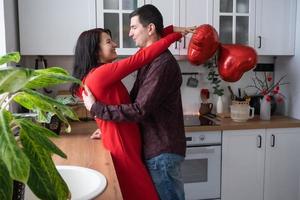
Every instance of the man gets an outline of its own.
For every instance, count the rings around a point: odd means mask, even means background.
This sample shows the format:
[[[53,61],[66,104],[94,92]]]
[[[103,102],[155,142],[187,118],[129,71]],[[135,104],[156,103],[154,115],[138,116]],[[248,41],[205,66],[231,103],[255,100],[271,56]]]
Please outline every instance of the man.
[[[136,81],[130,94],[133,104],[111,105],[105,105],[100,102],[96,102],[91,95],[87,96],[83,95],[87,109],[91,111],[92,115],[105,120],[138,122],[142,133],[144,157],[148,168],[160,197],[163,200],[180,200],[184,199],[184,192],[180,169],[181,164],[184,159],[186,146],[185,135],[184,131],[182,106],[180,88],[182,81],[181,72],[178,63],[168,49],[150,64],[145,66],[139,70]],[[130,31],[129,36],[133,39],[137,46],[142,48],[150,45],[161,37],[163,33],[163,21],[162,16],[158,9],[152,5],[144,5],[130,14]],[[184,30],[186,32],[192,32],[193,28]]]

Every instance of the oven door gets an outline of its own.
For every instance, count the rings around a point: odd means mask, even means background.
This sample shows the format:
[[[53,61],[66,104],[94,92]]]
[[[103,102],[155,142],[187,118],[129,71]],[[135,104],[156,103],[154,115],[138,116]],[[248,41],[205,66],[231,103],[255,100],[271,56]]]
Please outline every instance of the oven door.
[[[184,184],[185,194],[186,200],[213,199],[220,198],[220,182],[221,160],[221,145],[216,145],[214,146],[191,147],[187,147],[187,151],[185,160],[182,165],[182,173]]]

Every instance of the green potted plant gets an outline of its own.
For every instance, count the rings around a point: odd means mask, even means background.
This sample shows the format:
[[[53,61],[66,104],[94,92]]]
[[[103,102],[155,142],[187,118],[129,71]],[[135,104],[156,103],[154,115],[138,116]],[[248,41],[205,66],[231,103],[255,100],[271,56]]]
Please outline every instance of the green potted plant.
[[[18,67],[10,67],[2,65],[11,62],[19,62],[20,58],[20,54],[16,52],[0,57],[0,187],[0,199],[12,199],[13,189],[13,180],[18,181],[27,185],[38,198],[43,199],[70,199],[70,192],[66,184],[58,172],[52,159],[52,155],[56,154],[66,159],[66,155],[48,138],[57,136],[56,134],[40,125],[40,123],[48,123],[53,115],[57,115],[60,120],[67,125],[66,131],[70,131],[70,127],[67,118],[78,120],[76,114],[68,107],[62,103],[38,92],[37,89],[64,83],[69,82],[74,82],[81,83],[80,80],[76,79],[71,76],[63,69],[58,67],[36,70]],[[37,114],[36,120],[12,114],[7,108],[12,100]]]
[[[217,55],[215,54],[209,61],[205,63],[205,65],[208,69],[209,70],[207,78],[210,82],[213,88],[213,94],[217,95],[218,96],[216,110],[217,113],[223,113],[223,102],[222,97],[224,94],[224,90],[225,89],[221,88],[220,82],[221,83],[218,72],[216,71],[217,69]]]

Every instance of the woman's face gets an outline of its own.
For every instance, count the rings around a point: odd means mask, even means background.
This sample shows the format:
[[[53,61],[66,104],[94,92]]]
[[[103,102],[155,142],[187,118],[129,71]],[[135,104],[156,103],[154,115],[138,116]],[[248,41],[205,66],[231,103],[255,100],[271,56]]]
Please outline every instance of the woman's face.
[[[108,34],[104,32],[99,36],[101,37],[100,48],[99,54],[99,58],[102,64],[103,63],[107,63],[111,62],[117,58],[116,48],[117,46],[115,42],[113,42],[109,34]]]

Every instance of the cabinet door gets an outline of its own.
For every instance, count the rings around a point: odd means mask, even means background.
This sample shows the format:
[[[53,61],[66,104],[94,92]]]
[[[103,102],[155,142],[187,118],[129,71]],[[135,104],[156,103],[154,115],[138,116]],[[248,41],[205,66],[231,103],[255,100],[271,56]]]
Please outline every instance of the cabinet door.
[[[214,0],[214,25],[217,30],[219,34],[220,40],[223,44],[238,44],[249,45],[254,47],[254,41],[255,19],[255,0]]]
[[[256,42],[255,46],[257,51],[259,55],[294,55],[295,41],[296,14],[296,7],[297,0],[257,0],[256,7]]]
[[[170,25],[179,26],[180,24],[180,15],[179,11],[180,11],[179,5],[180,7],[180,1],[178,0],[145,0],[146,4],[151,4],[157,7],[161,13],[163,17],[163,22],[165,27],[166,26]],[[179,42],[175,42],[174,44],[170,46],[169,50],[171,51],[173,55],[179,55]]]
[[[135,53],[137,49],[133,40],[129,36],[130,27],[130,23],[129,14],[134,10],[144,4],[144,0],[96,0],[97,4],[97,27],[110,29],[112,33],[112,39],[116,42],[118,46],[117,51],[118,55],[131,55]]]
[[[267,129],[266,144],[266,152],[265,175],[264,200],[300,200],[300,195],[299,191],[300,187],[300,158],[299,154],[300,150],[300,128],[290,128],[288,129]]]
[[[223,131],[222,150],[222,183],[221,185],[222,189],[221,200],[263,200],[263,180],[264,166],[265,144],[265,129],[258,129],[256,130],[245,130],[227,131]]]
[[[211,24],[212,26],[213,16],[213,1],[209,0],[181,0],[180,3],[180,26],[186,27],[193,26],[199,26],[203,24]],[[187,51],[190,40],[192,36],[192,34],[187,34],[180,43],[180,55],[187,55]]]
[[[49,1],[33,0],[18,0],[19,14],[19,21],[20,43],[21,54],[26,55],[73,55],[76,42],[81,32],[95,27],[96,23],[95,6],[95,0],[53,0]]]

